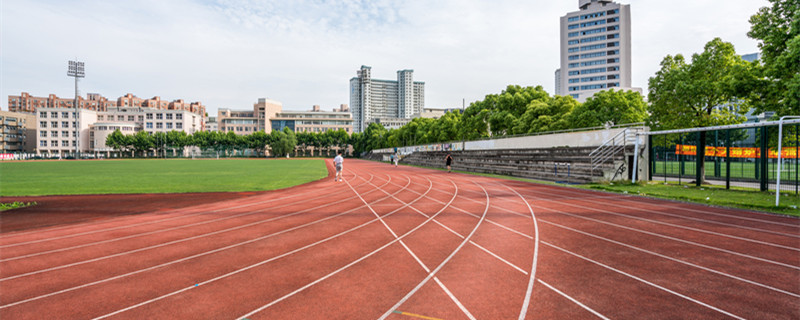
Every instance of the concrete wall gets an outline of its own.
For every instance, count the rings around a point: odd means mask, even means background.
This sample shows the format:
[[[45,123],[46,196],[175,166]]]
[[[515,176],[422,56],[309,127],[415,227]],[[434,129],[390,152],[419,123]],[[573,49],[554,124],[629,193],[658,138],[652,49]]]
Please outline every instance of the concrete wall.
[[[626,129],[623,128],[615,128],[601,130],[577,132],[564,133],[545,135],[516,137],[477,141],[469,141],[465,143],[465,150],[513,149],[547,148],[556,147],[583,147],[600,146],[604,142]]]

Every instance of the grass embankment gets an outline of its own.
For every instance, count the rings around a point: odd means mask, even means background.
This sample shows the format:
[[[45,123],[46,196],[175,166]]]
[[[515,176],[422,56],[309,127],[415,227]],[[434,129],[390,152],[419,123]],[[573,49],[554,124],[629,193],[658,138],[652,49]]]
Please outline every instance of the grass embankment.
[[[512,180],[554,185],[584,189],[588,189],[630,194],[670,200],[676,200],[693,203],[760,211],[800,217],[800,196],[792,194],[782,194],[779,207],[775,207],[775,193],[755,191],[751,189],[739,188],[734,187],[730,190],[726,190],[723,186],[704,186],[700,187],[683,185],[677,185],[677,183],[669,183],[665,185],[663,182],[655,181],[648,183],[633,184],[629,183],[599,183],[579,185],[569,185],[546,181],[491,174],[478,173],[454,170],[454,172]],[[432,169],[443,170],[439,168]]]
[[[137,159],[133,160],[69,161],[40,161],[0,163],[0,196],[65,195],[88,194],[180,193],[201,192],[231,192],[272,190],[285,188],[317,180],[327,176],[327,170],[323,160],[317,159],[268,160],[258,159],[223,159],[219,160],[161,159]]]

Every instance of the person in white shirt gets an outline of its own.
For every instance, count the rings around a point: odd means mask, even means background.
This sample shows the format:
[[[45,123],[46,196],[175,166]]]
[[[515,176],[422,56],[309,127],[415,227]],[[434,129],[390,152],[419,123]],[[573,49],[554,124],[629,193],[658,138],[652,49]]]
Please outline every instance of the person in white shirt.
[[[341,174],[343,166],[343,159],[341,151],[339,151],[337,155],[334,159],[333,161],[336,171],[335,181],[339,181],[342,180],[342,174]]]

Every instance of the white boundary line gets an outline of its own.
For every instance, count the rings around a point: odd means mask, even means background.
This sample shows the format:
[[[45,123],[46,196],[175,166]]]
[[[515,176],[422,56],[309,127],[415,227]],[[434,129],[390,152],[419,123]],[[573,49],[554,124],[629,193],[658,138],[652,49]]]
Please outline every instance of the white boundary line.
[[[318,283],[323,281],[332,276],[362,261],[380,251],[397,242],[401,239],[425,225],[429,220],[422,223],[413,229],[400,236],[399,238],[391,241],[373,251],[325,276],[322,277],[308,284],[265,305],[237,318],[238,319],[244,319],[273,305],[290,297]],[[437,214],[443,211],[449,206],[445,205]],[[455,195],[450,201],[450,204],[455,199]]]
[[[75,237],[103,232],[129,228],[144,225],[146,225],[169,221],[201,215],[231,210],[281,200],[284,200],[286,199],[273,199],[252,203],[245,204],[232,207],[223,208],[210,211],[202,211],[191,214],[182,214],[179,216],[151,221],[135,224],[95,230],[84,232],[54,237],[29,241],[4,245],[0,245],[0,248],[6,248],[49,241]],[[151,213],[161,214],[180,213],[181,207],[164,213],[150,212]],[[202,210],[202,208],[189,207],[186,211]]]
[[[542,241],[543,244],[581,259],[595,264],[607,269],[626,276],[648,285],[659,289],[685,299],[692,302],[734,318],[744,320],[744,318],[733,314],[700,301],[653,283],[609,266],[572,252],[549,243],[545,241]]]
[[[770,221],[761,219],[747,217],[743,217],[736,215],[726,215],[718,213],[706,212],[688,208],[683,208],[671,205],[660,204],[648,198],[646,204],[649,206],[667,208],[679,211],[696,213],[728,218],[728,219],[743,220],[753,222],[800,228],[800,224],[788,224],[781,222]],[[722,225],[746,230],[790,236],[795,237],[800,237],[800,236],[782,233],[781,232],[729,223],[678,214],[672,214],[654,210],[642,208],[635,208],[638,210],[652,213],[660,215],[669,216],[684,219]],[[581,194],[580,192],[568,190],[563,190],[550,189],[544,190],[530,191],[538,194],[561,195],[565,194],[558,191],[564,191],[569,194]],[[616,199],[628,202],[643,203],[635,200],[633,195],[619,195],[616,197],[610,196],[607,198]],[[630,208],[623,205],[610,203],[602,203],[605,205],[610,205],[622,208]],[[593,197],[588,196],[586,197],[577,197],[577,199],[592,199]],[[548,201],[552,201],[553,199],[542,198],[539,200]],[[587,200],[588,202],[597,203],[597,201]]]
[[[539,220],[543,222],[563,229],[565,229],[590,237],[598,239],[641,252],[645,253],[685,265],[709,272],[753,285],[784,294],[800,299],[800,294],[794,293],[754,281],[746,279],[713,269],[705,267],[651,251],[628,244],[610,239],[597,235],[565,226],[542,219]]]
[[[564,297],[588,311],[600,318],[606,320],[611,320],[598,312],[590,308],[582,303],[560,291],[555,288],[547,283],[543,282],[541,279],[537,279],[537,281],[560,295]]]
[[[24,303],[41,299],[63,293],[72,291],[121,278],[140,273],[181,262],[190,260],[199,257],[222,251],[268,238],[328,220],[352,212],[364,206],[360,206],[351,210],[301,225],[279,231],[257,238],[209,251],[204,252],[187,257],[154,266],[105,279],[96,281],[86,284],[69,288],[43,295],[0,306],[1,309]],[[376,202],[384,200],[389,197],[386,197],[376,200]]]
[[[359,229],[372,223],[380,219],[376,218],[355,227],[326,238],[296,249],[260,262],[228,273],[205,281],[197,284],[197,285],[184,288],[143,302],[117,311],[94,318],[95,320],[105,318],[163,299],[189,290],[230,276],[259,266],[279,259],[323,243]],[[404,207],[401,207],[383,216],[386,217],[399,211]],[[373,202],[382,201],[390,197],[383,197]],[[406,189],[400,189],[394,194],[401,192]],[[420,196],[417,200],[422,198],[425,196]],[[362,205],[357,208],[365,207]]]
[[[434,276],[434,280],[439,286],[450,298],[468,318],[475,319],[473,315],[464,306],[440,280]],[[397,237],[396,233],[384,222],[381,220],[384,225],[401,244],[406,250],[420,265],[430,275],[431,271],[405,243]],[[418,209],[412,206],[408,203],[408,207],[429,219],[427,221],[432,220],[438,224],[442,225],[431,216],[426,215]],[[404,201],[396,197],[391,196],[396,200],[406,205]],[[458,187],[450,179],[456,188],[454,196],[456,196],[458,192]],[[377,213],[368,205],[371,211],[377,216]],[[426,177],[432,187],[432,181]]]
[[[796,266],[776,261],[758,257],[747,254],[725,249],[703,244],[691,241],[673,237],[631,227],[620,225],[614,223],[601,220],[558,211],[554,210],[553,211],[559,214],[573,217],[619,228],[666,239],[702,248],[716,251],[762,262],[773,264],[784,267],[793,269],[800,270],[800,266]]]
[[[470,233],[459,245],[456,249],[431,272],[415,287],[379,318],[382,320],[387,318],[395,310],[404,303],[412,296],[440,270],[458,253],[474,234],[481,225],[485,218],[489,208],[490,200],[489,194],[484,187],[477,184],[486,194],[486,207],[481,218]],[[471,319],[475,318],[463,308],[462,311],[466,311],[467,316]],[[434,214],[428,221],[436,216]]]
[[[534,234],[535,234],[533,259],[526,293],[521,311],[518,320],[524,320],[528,309],[533,289],[535,278],[535,274],[537,265],[537,261],[539,242],[539,233],[537,219],[535,215],[533,210],[527,200],[521,194],[511,187],[504,186],[515,193],[526,205],[530,211],[532,220],[534,224]]]
[[[115,238],[68,247],[18,256],[2,259],[1,258],[0,263],[38,256],[41,255],[59,252],[102,244],[139,237],[143,236],[190,227],[217,222],[263,212],[269,210],[270,211],[284,207],[296,205],[297,203],[294,202],[274,207],[270,207],[255,211],[250,211],[234,215],[199,222],[185,225],[181,225],[165,229],[162,229]],[[308,200],[320,199],[328,198],[328,195],[318,197]]]

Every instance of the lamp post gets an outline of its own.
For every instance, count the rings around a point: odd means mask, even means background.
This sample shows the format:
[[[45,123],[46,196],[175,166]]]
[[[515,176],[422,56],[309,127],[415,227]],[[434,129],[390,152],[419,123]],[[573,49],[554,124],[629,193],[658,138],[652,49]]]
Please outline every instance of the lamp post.
[[[79,129],[80,125],[79,120],[79,112],[78,108],[79,98],[78,83],[78,79],[85,77],[84,62],[70,60],[68,66],[68,76],[73,77],[75,81],[75,91],[74,106],[75,112],[74,116],[75,120],[74,124],[75,126],[75,157],[78,158],[79,156],[79,141],[80,143]]]

